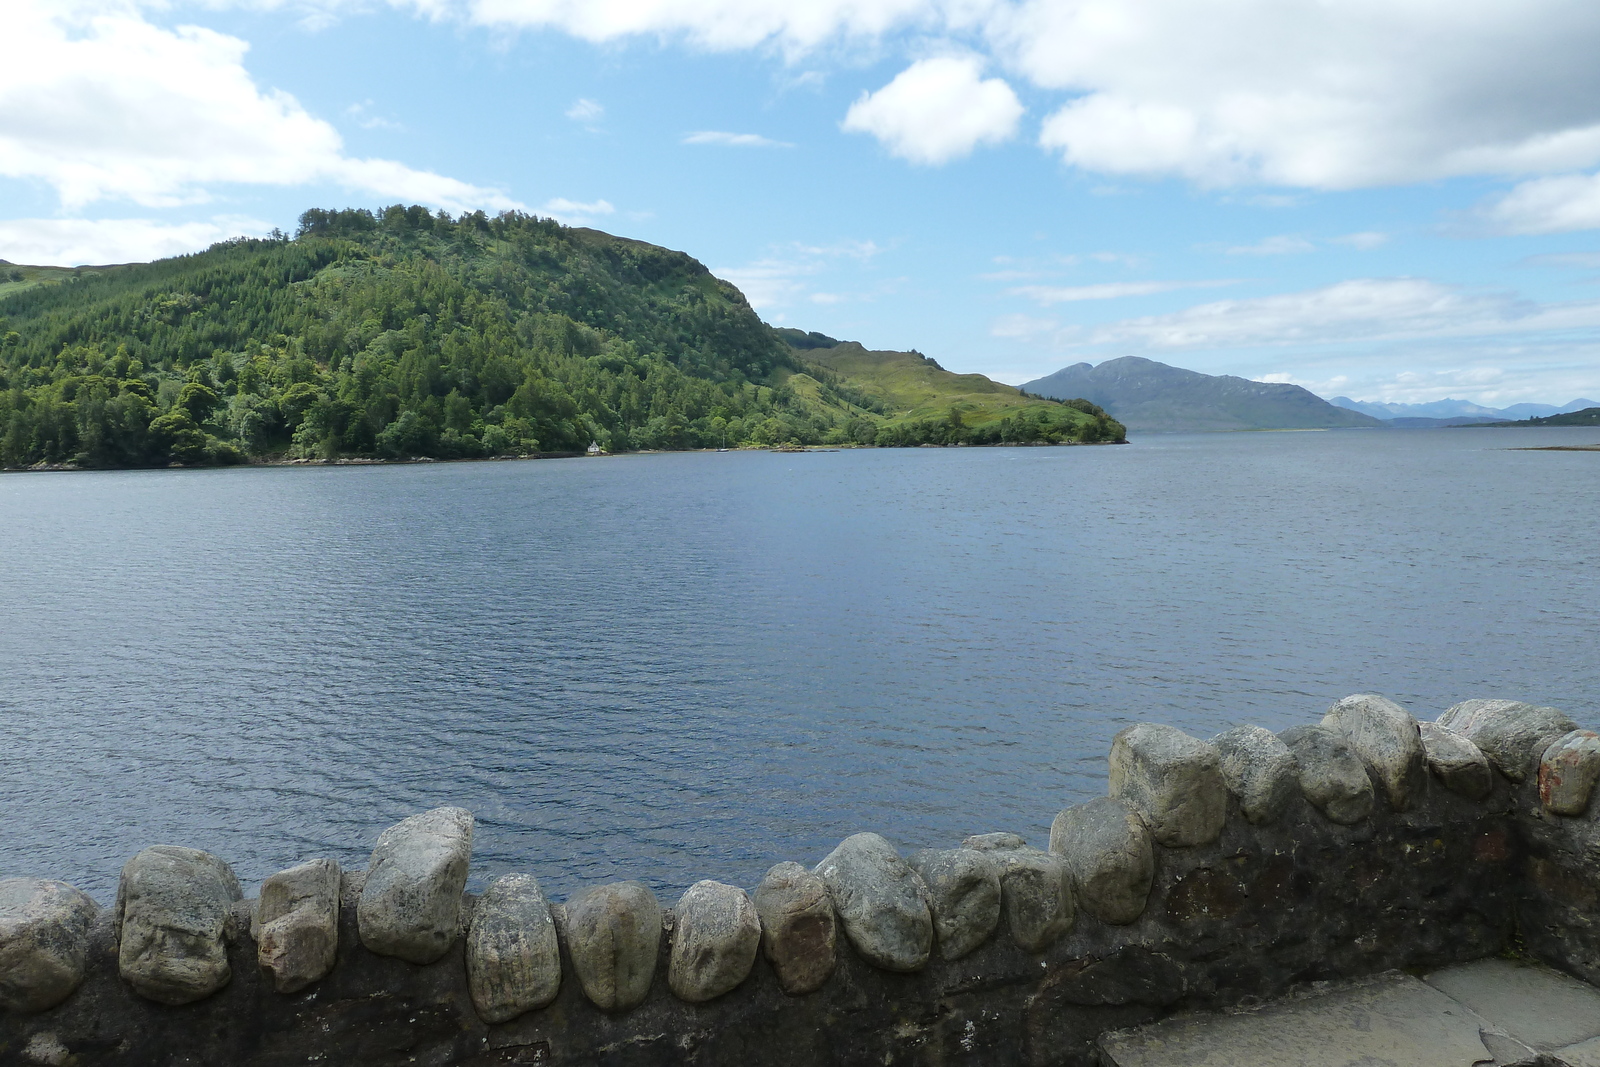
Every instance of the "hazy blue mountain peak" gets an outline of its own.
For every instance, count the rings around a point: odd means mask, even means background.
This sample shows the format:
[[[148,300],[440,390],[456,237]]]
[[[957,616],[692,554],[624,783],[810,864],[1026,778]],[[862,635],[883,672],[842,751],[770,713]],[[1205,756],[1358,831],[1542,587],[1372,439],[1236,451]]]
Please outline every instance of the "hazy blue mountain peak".
[[[1561,406],[1528,402],[1515,404],[1504,408],[1492,408],[1465,400],[1449,399],[1417,404],[1380,401],[1358,401],[1342,395],[1329,400],[1333,405],[1386,420],[1403,419],[1427,419],[1446,420],[1473,417],[1492,419],[1522,419],[1568,413],[1597,405],[1596,401],[1580,398]]]
[[[1333,428],[1381,425],[1375,418],[1334,406],[1297,385],[1259,382],[1230,375],[1209,375],[1136,356],[1123,356],[1097,364],[1078,363],[1021,386],[1026,392],[1057,398],[1082,397],[1104,408],[1131,430],[1158,431],[1190,431]]]

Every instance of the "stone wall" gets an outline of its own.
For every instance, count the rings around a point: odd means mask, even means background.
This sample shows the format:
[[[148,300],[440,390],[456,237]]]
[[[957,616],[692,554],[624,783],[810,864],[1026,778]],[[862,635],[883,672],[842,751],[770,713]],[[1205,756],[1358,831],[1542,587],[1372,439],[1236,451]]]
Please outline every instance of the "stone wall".
[[[1225,1007],[1318,981],[1426,967],[1522,950],[1590,980],[1600,980],[1600,830],[1589,799],[1600,765],[1600,741],[1550,708],[1472,700],[1423,725],[1381,697],[1340,700],[1321,723],[1275,734],[1244,727],[1203,743],[1166,726],[1132,726],[1113,742],[1108,795],[1059,814],[1046,851],[999,832],[904,857],[877,835],[853,835],[813,868],[781,863],[753,891],[703,881],[676,902],[659,902],[638,882],[599,887],[557,904],[546,900],[531,875],[505,875],[480,895],[464,894],[473,821],[459,808],[422,813],[382,833],[366,872],[343,872],[321,859],[273,876],[248,900],[222,860],[193,850],[157,845],[128,861],[115,905],[101,908],[69,886],[27,878],[0,879],[0,1063],[80,1065],[489,1064],[1093,1064],[1095,1036],[1179,1011]]]

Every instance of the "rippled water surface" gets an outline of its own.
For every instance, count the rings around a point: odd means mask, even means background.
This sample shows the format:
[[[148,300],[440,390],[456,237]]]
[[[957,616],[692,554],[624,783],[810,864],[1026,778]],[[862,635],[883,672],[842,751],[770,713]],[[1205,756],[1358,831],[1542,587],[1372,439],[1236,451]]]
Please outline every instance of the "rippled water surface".
[[[1318,717],[1331,700],[1356,690],[1386,692],[1426,718],[1468,695],[1524,696],[1600,720],[1600,454],[1510,451],[1509,444],[1590,443],[1593,431],[1447,431],[1147,436],[1126,447],[689,454],[530,462],[0,476],[0,874],[38,873],[70,880],[109,901],[122,860],[147,843],[178,843],[217,851],[249,882],[313,854],[361,867],[380,828],[428,806],[457,802],[478,814],[473,883],[509,869],[533,870],[559,895],[589,881],[637,876],[670,893],[703,876],[752,885],[779,858],[813,862],[847,832],[874,828],[909,848],[1007,828],[1042,844],[1060,806],[1102,791],[1108,739],[1132,720],[1169,721],[1203,737],[1242,721],[1278,728]]]

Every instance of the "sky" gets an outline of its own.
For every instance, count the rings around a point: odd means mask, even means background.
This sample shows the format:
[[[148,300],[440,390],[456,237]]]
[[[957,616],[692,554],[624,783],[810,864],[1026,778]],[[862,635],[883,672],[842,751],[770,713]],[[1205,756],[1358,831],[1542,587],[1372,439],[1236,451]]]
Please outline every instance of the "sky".
[[[4,0],[0,15],[0,259],[60,265],[138,261],[201,249],[219,239],[293,229],[305,208],[420,203],[447,210],[526,211],[687,251],[739,287],[768,322],[930,355],[947,368],[1018,384],[1071,364],[1134,354],[1202,371],[1301,384],[1322,395],[1407,403],[1458,397],[1492,406],[1600,397],[1600,3],[1581,0],[721,0]]]

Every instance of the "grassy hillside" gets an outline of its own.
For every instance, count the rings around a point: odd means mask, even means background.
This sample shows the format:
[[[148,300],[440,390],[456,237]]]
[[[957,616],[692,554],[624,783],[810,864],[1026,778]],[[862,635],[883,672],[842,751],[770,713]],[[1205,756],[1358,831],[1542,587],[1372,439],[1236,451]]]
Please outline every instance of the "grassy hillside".
[[[40,285],[57,283],[86,275],[93,276],[103,272],[109,268],[67,268],[18,265],[0,259],[0,299]]]
[[[896,443],[998,443],[1032,441],[1118,441],[1124,439],[1124,428],[1098,407],[1083,400],[1061,401],[1023,395],[1023,391],[977,374],[954,374],[918,352],[872,351],[855,342],[843,342],[818,334],[780,328],[777,333],[792,346],[815,375],[818,369],[846,384],[858,404],[866,405],[881,418],[877,434]]]
[[[144,264],[82,269],[0,266],[0,466],[59,464],[105,467],[234,462],[275,457],[464,457],[582,450],[593,441],[612,451],[796,443],[904,444],[961,435],[961,410],[930,430],[901,407],[789,345],[757,317],[738,290],[683,253],[524,215],[446,217],[399,205],[383,210],[308,211],[294,239],[225,241],[202,253]],[[1046,419],[1033,428],[1046,440],[1062,431]]]

